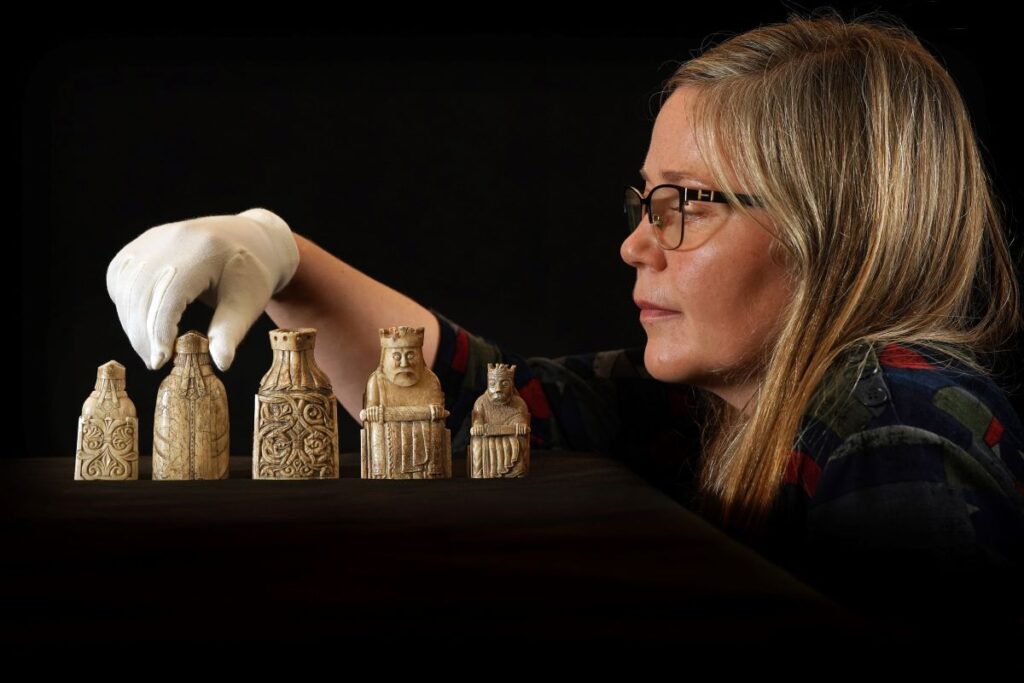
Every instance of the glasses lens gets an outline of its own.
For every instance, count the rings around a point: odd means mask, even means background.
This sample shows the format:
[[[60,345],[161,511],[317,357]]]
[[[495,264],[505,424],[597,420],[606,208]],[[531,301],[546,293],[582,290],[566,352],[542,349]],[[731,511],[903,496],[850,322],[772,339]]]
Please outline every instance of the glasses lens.
[[[679,191],[672,187],[663,186],[656,189],[651,197],[652,219],[660,245],[667,249],[675,249],[681,244],[683,235],[683,214],[681,204],[681,197]],[[641,222],[644,207],[639,196],[632,188],[627,188],[625,197],[624,208],[627,225],[627,232],[632,233]]]
[[[654,225],[661,245],[667,249],[675,249],[681,244],[683,235],[683,215],[679,190],[672,187],[663,186],[655,189],[651,197],[651,221]]]
[[[624,208],[624,212],[627,225],[627,233],[632,233],[640,223],[642,211],[642,206],[640,198],[637,193],[633,188],[627,187],[625,191]]]

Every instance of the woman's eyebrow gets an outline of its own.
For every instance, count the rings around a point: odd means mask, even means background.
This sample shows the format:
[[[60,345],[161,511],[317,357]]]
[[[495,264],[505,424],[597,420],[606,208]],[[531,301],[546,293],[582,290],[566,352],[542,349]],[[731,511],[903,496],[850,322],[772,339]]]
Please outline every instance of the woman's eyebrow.
[[[666,180],[673,183],[688,182],[692,182],[704,185],[709,184],[689,171],[667,170],[659,174]],[[640,167],[639,172],[641,177],[647,182],[651,182],[650,178],[644,169]]]

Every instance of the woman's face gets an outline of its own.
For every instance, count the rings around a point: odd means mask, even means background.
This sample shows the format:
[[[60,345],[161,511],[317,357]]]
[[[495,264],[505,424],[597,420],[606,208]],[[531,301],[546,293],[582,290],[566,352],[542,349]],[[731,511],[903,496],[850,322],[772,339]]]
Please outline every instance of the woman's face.
[[[638,269],[633,298],[639,300],[640,320],[648,335],[644,361],[649,374],[662,381],[688,383],[711,391],[742,411],[754,393],[755,382],[741,380],[747,370],[759,372],[757,356],[762,349],[774,342],[775,327],[793,289],[782,264],[773,259],[769,248],[774,239],[762,226],[725,204],[692,201],[685,210],[684,231],[700,232],[699,246],[690,249],[685,242],[678,250],[666,251],[659,247],[646,211],[640,225],[624,240],[619,251],[624,261]],[[692,88],[679,88],[670,95],[657,116],[644,166],[648,180],[643,196],[656,184],[671,183],[688,187],[713,189],[707,167],[699,159],[690,122],[690,105],[696,94]],[[772,223],[763,209],[751,208],[752,214],[771,227]],[[669,171],[681,171],[700,180],[671,178]]]

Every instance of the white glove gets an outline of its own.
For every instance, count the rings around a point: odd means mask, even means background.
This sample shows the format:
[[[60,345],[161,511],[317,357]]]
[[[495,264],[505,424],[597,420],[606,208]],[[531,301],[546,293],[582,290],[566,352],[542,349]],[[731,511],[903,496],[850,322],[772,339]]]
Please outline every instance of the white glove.
[[[106,272],[107,291],[117,308],[120,321],[135,350],[151,370],[156,370],[172,357],[178,324],[187,305],[197,298],[215,309],[208,332],[211,358],[222,371],[230,368],[236,348],[252,325],[264,310],[271,297],[286,286],[298,267],[299,255],[290,226],[276,214],[263,208],[253,208],[235,215],[213,215],[159,225],[147,230],[123,247],[111,261]]]

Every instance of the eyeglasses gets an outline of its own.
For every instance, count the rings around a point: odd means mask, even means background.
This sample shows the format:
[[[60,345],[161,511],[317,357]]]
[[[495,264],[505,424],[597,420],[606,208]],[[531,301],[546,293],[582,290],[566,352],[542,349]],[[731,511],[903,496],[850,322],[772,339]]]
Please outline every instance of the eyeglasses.
[[[627,223],[627,231],[631,234],[642,220],[645,210],[654,229],[659,245],[665,250],[674,250],[681,246],[685,238],[683,205],[693,201],[728,203],[727,196],[723,191],[698,188],[689,188],[668,184],[654,186],[646,198],[638,189],[627,185],[624,202],[624,212]],[[736,200],[747,205],[764,205],[756,195],[737,194],[733,195]]]

